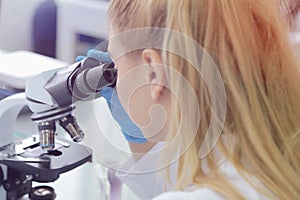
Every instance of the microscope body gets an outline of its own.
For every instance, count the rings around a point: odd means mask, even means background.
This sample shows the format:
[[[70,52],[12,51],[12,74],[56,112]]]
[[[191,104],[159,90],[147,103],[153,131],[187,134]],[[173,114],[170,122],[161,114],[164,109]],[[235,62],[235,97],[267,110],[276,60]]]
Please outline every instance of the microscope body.
[[[24,92],[7,97],[0,102],[0,125],[1,129],[0,134],[1,139],[0,154],[0,199],[12,200],[16,200],[28,194],[30,196],[33,190],[32,185],[33,182],[39,182],[41,183],[52,182],[58,179],[61,174],[77,167],[87,162],[92,162],[92,151],[87,147],[67,140],[63,138],[57,138],[55,142],[55,148],[51,151],[46,151],[40,146],[39,135],[35,134],[25,139],[15,141],[13,137],[13,128],[16,122],[18,115],[23,108],[27,106],[27,100]]]
[[[0,199],[15,200],[32,193],[32,182],[34,181],[43,183],[52,182],[58,179],[60,174],[71,170],[87,162],[92,162],[92,153],[91,149],[78,143],[83,139],[84,135],[71,113],[74,108],[73,104],[78,101],[92,100],[99,97],[99,91],[104,87],[114,85],[116,80],[116,72],[113,63],[101,63],[91,58],[87,58],[70,66],[43,72],[28,79],[26,82],[25,92],[10,96],[0,101]],[[19,113],[26,105],[32,112],[31,120],[37,123],[37,127],[38,133],[26,139],[19,141],[14,141],[13,136],[13,128]],[[56,123],[63,127],[66,132],[70,135],[73,141],[71,141],[59,136],[56,132]]]

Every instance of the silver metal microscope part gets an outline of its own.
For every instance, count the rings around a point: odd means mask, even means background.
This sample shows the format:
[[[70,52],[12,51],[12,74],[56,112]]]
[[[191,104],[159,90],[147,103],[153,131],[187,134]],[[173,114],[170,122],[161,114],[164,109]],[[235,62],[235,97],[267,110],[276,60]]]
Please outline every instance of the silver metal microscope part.
[[[49,151],[54,150],[55,146],[55,122],[51,121],[41,121],[43,122],[39,122],[38,126],[39,130],[40,146],[41,146],[43,150]]]
[[[24,163],[24,162],[27,163],[50,163],[50,160],[45,159],[41,158],[23,158],[19,156],[20,157],[12,158],[6,158],[5,161],[17,162]]]
[[[63,117],[59,120],[59,124],[65,129],[70,136],[74,142],[81,142],[84,138],[84,134],[80,127],[78,125],[76,120],[72,115],[68,115],[68,116]]]

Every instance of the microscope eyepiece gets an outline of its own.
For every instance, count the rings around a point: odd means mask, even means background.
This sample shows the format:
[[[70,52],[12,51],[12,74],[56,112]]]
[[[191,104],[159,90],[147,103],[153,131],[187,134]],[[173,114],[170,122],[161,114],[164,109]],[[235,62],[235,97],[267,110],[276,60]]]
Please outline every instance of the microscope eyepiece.
[[[77,99],[82,100],[98,92],[103,88],[107,86],[112,86],[116,84],[117,74],[117,70],[114,66],[114,63],[104,63],[94,67],[85,69],[79,73],[78,73],[73,77],[71,83],[70,81],[69,87],[73,97],[76,97],[73,100]]]

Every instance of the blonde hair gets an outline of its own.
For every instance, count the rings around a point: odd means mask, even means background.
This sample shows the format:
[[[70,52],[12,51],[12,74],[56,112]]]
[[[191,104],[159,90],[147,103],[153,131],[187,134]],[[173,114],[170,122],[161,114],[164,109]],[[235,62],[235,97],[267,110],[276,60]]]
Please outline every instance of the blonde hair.
[[[288,40],[287,24],[281,13],[282,7],[281,0],[115,0],[111,0],[110,13],[110,21],[120,32],[143,27],[162,27],[183,33],[202,45],[212,58],[218,67],[225,85],[227,111],[222,134],[234,137],[235,141],[230,144],[224,140],[218,140],[217,146],[221,151],[223,156],[232,163],[242,176],[260,192],[271,198],[275,196],[279,199],[296,199],[300,197],[300,156],[299,152],[300,124],[300,98],[298,62]],[[183,75],[191,84],[197,95],[198,104],[194,105],[186,101],[181,107],[190,108],[190,115],[201,115],[195,139],[179,160],[177,179],[177,188],[182,189],[187,187],[191,182],[197,185],[211,188],[230,199],[244,199],[243,195],[238,192],[218,170],[215,155],[211,152],[207,157],[210,173],[204,173],[202,162],[198,155],[210,122],[211,113],[210,109],[211,103],[209,92],[203,80],[196,72],[194,67],[183,58],[168,52],[162,55],[165,62]],[[193,50],[186,41],[176,41],[170,37],[164,36],[163,43],[166,47],[173,45],[177,45],[194,57]],[[173,102],[173,131],[169,135],[169,141],[173,138],[180,125],[181,115],[178,103]],[[183,88],[170,77],[171,90],[179,96],[185,96]],[[268,189],[261,189],[248,175],[260,181]],[[187,124],[180,132],[185,133],[190,131]],[[186,144],[182,143],[176,148],[186,148]],[[181,134],[182,140],[178,141],[184,141],[185,134]],[[203,63],[203,58],[199,57],[199,63]],[[192,113],[200,109],[201,113]],[[196,105],[199,109],[194,109]]]

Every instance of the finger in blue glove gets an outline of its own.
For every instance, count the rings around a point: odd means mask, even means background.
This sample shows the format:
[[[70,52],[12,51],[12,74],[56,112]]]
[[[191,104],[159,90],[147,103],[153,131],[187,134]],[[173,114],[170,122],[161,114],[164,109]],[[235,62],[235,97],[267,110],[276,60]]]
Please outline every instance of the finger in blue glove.
[[[77,61],[75,62],[78,62],[86,58],[86,56],[78,55],[80,56],[77,56],[75,60]]]
[[[88,57],[95,59],[99,62],[102,63],[109,63],[113,62],[110,57],[108,52],[99,51],[99,50],[92,49],[87,52],[87,56],[80,55],[76,57],[76,62],[78,62]]]
[[[111,63],[112,61],[112,59],[110,57],[108,52],[99,51],[99,50],[92,49],[87,52],[87,57],[93,58],[97,60],[98,62],[105,63]]]

